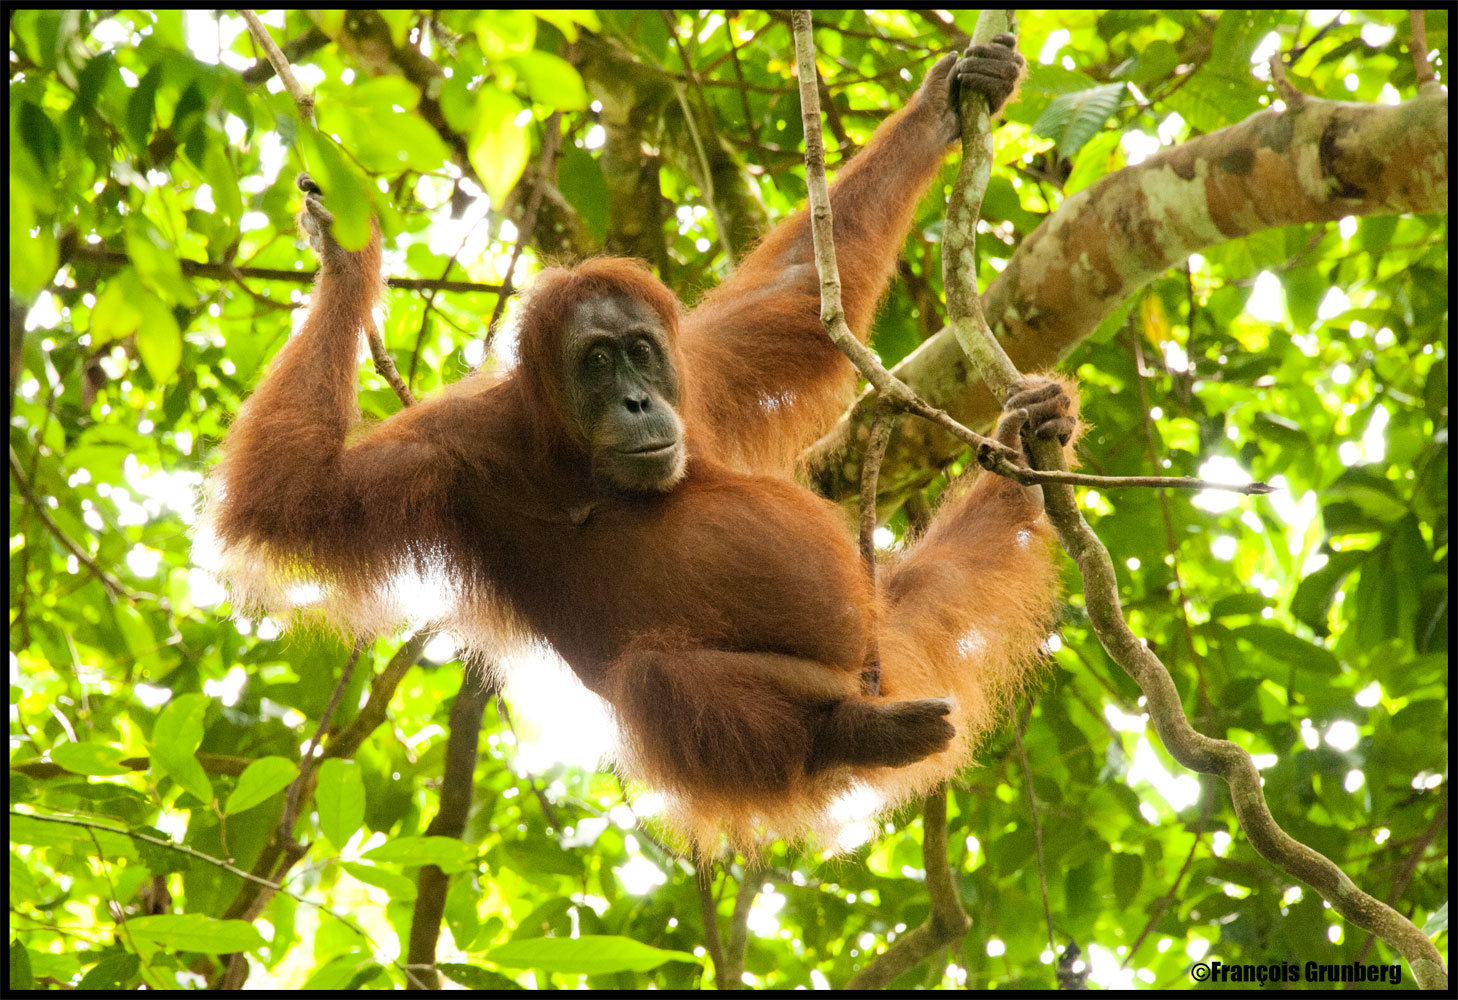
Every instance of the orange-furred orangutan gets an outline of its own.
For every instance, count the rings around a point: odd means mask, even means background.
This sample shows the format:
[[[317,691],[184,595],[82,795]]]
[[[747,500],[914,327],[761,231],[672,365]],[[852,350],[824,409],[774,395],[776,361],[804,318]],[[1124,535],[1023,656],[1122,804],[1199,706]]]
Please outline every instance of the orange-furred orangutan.
[[[302,225],[323,263],[308,316],[232,425],[216,474],[208,516],[240,605],[289,613],[291,591],[316,583],[325,617],[368,636],[399,624],[401,580],[436,580],[450,596],[440,623],[485,658],[517,641],[547,643],[611,707],[622,736],[615,763],[628,776],[666,794],[669,824],[711,850],[722,832],[741,845],[769,831],[792,837],[820,825],[836,798],[866,785],[887,805],[924,791],[960,767],[1036,662],[1053,617],[1057,581],[1039,491],[989,474],[949,493],[925,534],[870,584],[841,510],[789,478],[795,457],[826,430],[848,401],[856,376],[821,327],[819,285],[806,214],[792,216],[771,232],[722,285],[690,311],[638,261],[599,258],[539,275],[519,314],[519,362],[504,376],[479,375],[355,435],[358,341],[382,292],[379,232],[357,253],[338,247],[319,189],[306,180]],[[1008,37],[937,62],[910,104],[885,122],[830,189],[845,311],[851,329],[864,339],[918,201],[959,132],[957,88],[976,86],[999,108],[1019,79],[1022,61]],[[1031,434],[1068,440],[1076,420],[1072,395],[1057,381],[1034,380],[1013,401],[997,437],[1015,450]],[[871,648],[880,654],[880,691],[865,695],[860,680]]]

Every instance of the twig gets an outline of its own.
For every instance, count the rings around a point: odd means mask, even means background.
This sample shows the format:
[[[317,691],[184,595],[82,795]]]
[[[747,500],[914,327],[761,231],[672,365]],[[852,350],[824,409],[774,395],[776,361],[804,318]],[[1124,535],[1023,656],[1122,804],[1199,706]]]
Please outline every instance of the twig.
[[[237,286],[247,295],[265,309],[278,310],[288,310],[297,308],[297,303],[272,299],[253,289],[246,283],[245,276],[238,267],[231,265],[225,265]]]
[[[1306,43],[1296,46],[1290,51],[1289,62],[1294,68],[1295,63],[1318,42],[1343,22],[1343,18],[1333,16],[1323,25],[1317,31]],[[1185,75],[1182,79],[1188,79],[1193,73]],[[1303,23],[1305,19],[1305,11],[1302,15]],[[1162,94],[1162,98],[1168,94]],[[1300,29],[1298,24],[1298,35]]]
[[[280,49],[288,62],[311,54],[333,40],[316,26],[312,26],[302,34],[288,40]],[[242,71],[240,78],[246,85],[253,86],[264,83],[276,74],[273,64],[266,57],[256,61],[254,65]]]
[[[407,673],[421,658],[424,648],[434,634],[429,628],[419,630],[404,641],[383,669],[371,679],[368,699],[353,720],[335,735],[324,749],[323,757],[351,757],[367,737],[386,720],[386,711],[396,689]]]
[[[66,548],[82,567],[100,582],[113,599],[123,599],[132,603],[158,600],[155,596],[133,592],[101,568],[77,543],[64,533],[51,517],[26,477],[13,447],[9,451],[10,471],[15,480],[17,489],[29,508],[34,511],[48,531]]]
[[[982,199],[989,181],[993,156],[990,110],[986,96],[971,88],[962,88],[960,112],[963,159],[947,205],[943,234],[943,279],[948,321],[956,338],[996,398],[1003,401],[1015,392],[1022,376],[994,341],[990,350],[982,333],[987,327],[976,285],[975,235]],[[985,10],[978,20],[972,39],[973,44],[988,44],[994,36],[1011,28],[1009,12]]]
[[[372,318],[366,322],[365,329],[375,370],[390,385],[405,407],[413,406],[416,401],[413,395],[399,374],[392,358],[384,344],[382,335],[377,325]]]
[[[716,985],[719,989],[732,988],[726,986],[724,976],[727,967],[724,946],[718,923],[717,902],[713,893],[713,860],[706,862],[696,851],[694,858],[695,883],[704,933],[704,940],[714,968]]]
[[[1394,878],[1386,896],[1386,902],[1394,906],[1402,896],[1417,866],[1423,859],[1426,851],[1438,832],[1448,823],[1447,798],[1444,794],[1427,828],[1409,843],[1404,860]],[[1365,961],[1375,943],[1376,936],[1370,932],[1355,958],[1358,963]]]
[[[1033,777],[1023,740],[1023,731],[1031,716],[1032,705],[1030,701],[1027,714],[1022,716],[1013,727],[1013,734],[1026,789],[1029,814],[1035,843],[1037,867],[1050,952],[1057,955],[1057,947],[1049,899],[1047,875],[1041,824],[1034,792]]]
[[[1417,89],[1421,92],[1426,85],[1437,84],[1436,74],[1428,58],[1428,47],[1426,37],[1424,9],[1414,9],[1409,11],[1411,29],[1410,54],[1414,67]]]
[[[317,753],[319,745],[352,674],[363,647],[363,640],[356,639],[346,665],[314,732],[302,751],[298,773],[288,788],[283,812],[272,837],[259,860],[270,871],[269,888],[254,890],[250,897],[238,896],[230,907],[228,915],[251,922],[259,917],[274,895],[272,886],[281,885],[286,875],[308,852],[310,845],[294,839],[293,831],[303,804],[314,792],[317,767],[322,758]],[[248,965],[245,953],[235,952],[229,958],[221,985],[222,989],[241,989],[248,976]],[[272,861],[279,859],[275,867]]]
[[[684,118],[702,173],[699,185],[713,215],[719,238],[730,260],[736,259],[733,235],[729,229],[729,220],[721,209],[716,195],[712,169],[696,120],[696,116],[688,101],[682,85],[675,80],[671,85]],[[666,9],[659,9],[667,30],[677,49],[686,75],[695,89],[699,102],[704,103],[703,91],[689,56],[680,38],[674,18]]]
[[[757,145],[759,140],[759,127],[753,116],[747,95],[746,82],[739,55],[739,45],[736,37],[735,10],[725,10],[725,31],[729,42],[732,64],[737,82],[737,87],[745,120],[745,128],[749,130],[751,140]]]
[[[460,839],[464,833],[473,796],[473,777],[479,754],[479,737],[485,709],[493,693],[486,669],[467,668],[450,713],[450,732],[447,742],[438,811],[426,829],[425,835]],[[440,926],[448,891],[449,877],[438,865],[425,865],[419,870],[416,902],[413,908],[408,947],[408,963],[414,970],[422,989],[438,989],[439,981],[435,966]]]
[[[298,108],[301,117],[306,123],[313,124],[315,96],[306,92],[293,74],[289,60],[274,42],[262,22],[251,10],[237,8],[237,13],[245,20],[254,38],[263,49],[269,62]]]
[[[1307,101],[1307,95],[1301,91],[1288,79],[1282,60],[1282,54],[1278,51],[1273,53],[1268,62],[1269,70],[1272,84],[1282,100],[1290,109],[1295,110]]]
[[[821,286],[821,318],[829,337],[871,385],[884,404],[934,420],[977,448],[1010,456],[1011,452],[995,441],[964,428],[950,416],[920,400],[912,390],[883,367],[873,353],[853,335],[845,319],[833,237],[832,211],[825,174],[825,154],[820,120],[819,99],[809,12],[796,10],[793,17],[805,147],[804,155],[814,253]]]
[[[875,480],[889,435],[890,410],[904,409],[956,428],[955,433],[970,436],[978,457],[995,456],[1008,466],[1009,449],[964,428],[948,415],[932,409],[882,367],[869,350],[856,339],[845,322],[834,244],[831,208],[826,180],[811,18],[810,11],[796,9],[792,14],[805,140],[805,161],[815,259],[821,285],[821,318],[832,339],[874,386],[879,397],[863,467],[861,524],[862,548],[873,555],[875,512]],[[947,859],[946,785],[942,785],[925,800],[922,849],[932,910],[926,922],[899,939],[889,950],[869,963],[846,987],[853,989],[882,987],[965,933],[971,922],[962,909]],[[873,679],[879,691],[879,664],[865,674]],[[867,561],[873,574],[875,562]]]
[[[729,938],[725,951],[727,965],[725,980],[720,982],[721,988],[739,989],[743,987],[744,962],[748,943],[748,920],[753,902],[759,893],[763,884],[763,874],[760,869],[747,862],[739,881],[730,923]]]
[[[812,26],[817,29],[828,30],[850,37],[854,37],[884,43],[892,47],[904,49],[913,52],[925,53],[934,46],[919,44],[916,39],[901,38],[864,30],[839,26],[816,20]],[[793,10],[787,16],[785,12],[777,10],[771,10],[766,12],[772,20],[791,23],[795,27]],[[918,38],[932,38],[929,34],[916,37]]]
[[[1168,493],[1159,489],[1158,494],[1170,568],[1179,608],[1179,617],[1190,655],[1200,681],[1202,702],[1209,700],[1204,683],[1205,672],[1202,657],[1195,644],[1187,594],[1183,583],[1179,549]],[[1146,458],[1151,466],[1157,465],[1160,458],[1156,444],[1154,422],[1150,415],[1146,386],[1147,374],[1141,340],[1133,325],[1128,324],[1127,334],[1135,364],[1135,381],[1146,448]],[[1190,302],[1190,315],[1192,324],[1194,304]],[[1189,276],[1188,264],[1185,270],[1187,280]]]
[[[439,290],[431,289],[426,297],[421,309],[421,318],[411,355],[406,381],[407,385],[413,384],[417,369],[421,351]],[[445,279],[454,268],[461,253],[474,235],[479,219],[461,237],[456,247],[441,270],[441,278]],[[504,285],[498,297],[498,306],[507,293]],[[448,323],[452,322],[442,313],[439,318]],[[459,182],[455,190],[459,192]],[[488,323],[488,337],[490,328]]]
[[[944,782],[926,797],[923,812],[923,865],[931,906],[927,921],[906,933],[874,959],[846,984],[846,990],[881,989],[937,951],[964,936],[972,923],[962,907],[947,855],[947,786]]]
[[[312,127],[314,121],[315,99],[313,94],[306,93],[293,73],[288,59],[274,42],[259,18],[250,10],[238,9],[238,13],[245,19],[252,34],[262,47],[280,80],[298,107],[302,119]],[[366,333],[375,369],[388,383],[406,408],[416,402],[409,389],[401,379],[395,365],[384,344],[382,335],[376,323],[371,321],[366,324]],[[232,274],[236,280],[237,270],[233,269]]]
[[[312,284],[318,276],[318,270],[298,270],[244,266],[180,259],[178,262],[184,275],[191,277],[203,277],[221,280],[236,280],[239,275],[262,280],[288,282],[296,284]],[[385,279],[388,288],[403,290],[436,290],[445,292],[502,294],[504,285],[458,280],[389,277]],[[89,261],[105,267],[120,267],[133,263],[126,252],[98,248],[80,244],[69,246],[62,240],[61,261]]]
[[[30,812],[21,812],[11,807],[9,815],[26,819],[73,826],[89,830],[115,834],[179,853],[198,861],[218,868],[246,881],[257,884],[326,913],[338,920],[363,938],[368,940],[368,935],[349,918],[308,897],[294,893],[283,886],[189,846],[129,829],[77,818],[53,816]]]
[[[1213,812],[1214,802],[1213,788],[1206,786],[1201,789],[1201,813],[1198,823],[1189,831],[1195,835],[1181,868],[1159,899],[1147,909],[1148,918],[1128,950],[1120,968],[1125,970],[1134,962],[1143,943],[1158,924],[1165,911],[1175,899],[1180,898],[1179,890],[1194,861],[1197,854],[1204,841],[1204,833]]]

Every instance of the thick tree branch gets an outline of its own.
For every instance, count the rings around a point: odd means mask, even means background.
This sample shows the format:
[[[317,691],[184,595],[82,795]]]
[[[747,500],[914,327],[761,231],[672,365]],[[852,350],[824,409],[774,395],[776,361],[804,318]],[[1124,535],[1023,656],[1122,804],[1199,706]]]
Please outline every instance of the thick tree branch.
[[[1197,138],[1109,176],[1071,197],[1024,241],[982,297],[982,305],[999,340],[1019,371],[1049,368],[1131,294],[1196,251],[1269,228],[1359,216],[1448,210],[1448,97],[1435,91],[1399,105],[1365,105],[1308,98],[1300,109],[1261,112],[1236,125]],[[894,375],[965,426],[988,426],[1001,408],[980,380],[949,325],[893,369]],[[880,490],[884,502],[921,486],[964,447],[954,436],[923,423],[906,422],[892,442],[881,471]],[[865,435],[874,402],[868,392],[829,434],[806,453],[816,487],[834,498],[848,500],[858,494],[859,482],[841,471],[840,455]]]

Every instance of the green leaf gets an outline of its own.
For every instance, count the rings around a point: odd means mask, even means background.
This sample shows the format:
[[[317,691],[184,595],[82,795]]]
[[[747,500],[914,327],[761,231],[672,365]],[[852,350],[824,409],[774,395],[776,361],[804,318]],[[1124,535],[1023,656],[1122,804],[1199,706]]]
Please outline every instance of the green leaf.
[[[483,52],[493,60],[530,51],[536,38],[536,21],[528,12],[511,9],[484,9],[477,14],[474,25],[477,38]]]
[[[1347,576],[1362,565],[1370,553],[1361,549],[1329,554],[1327,563],[1304,578],[1298,585],[1290,606],[1293,615],[1319,635],[1324,637],[1329,631],[1327,619],[1331,604]]]
[[[37,204],[16,167],[18,160],[28,159],[23,152],[12,151],[12,162],[8,243],[9,249],[8,272],[13,293],[27,297],[45,287],[55,275],[58,264],[58,250],[51,222],[37,219]]]
[[[159,64],[151,68],[141,79],[128,101],[124,121],[124,126],[127,136],[131,139],[135,152],[140,155],[145,153],[151,134],[156,95],[163,76],[163,66]]]
[[[1121,852],[1115,852],[1112,857],[1112,880],[1115,892],[1115,897],[1120,907],[1127,907],[1137,895],[1142,882],[1143,870],[1143,861],[1139,855]]]
[[[1108,131],[1096,136],[1083,147],[1077,155],[1074,166],[1064,186],[1065,194],[1070,195],[1089,186],[1103,177],[1121,168],[1124,164],[1120,132]]]
[[[213,801],[213,788],[207,774],[193,754],[180,754],[171,749],[154,748],[151,758],[155,768],[175,781],[188,792],[205,804]]]
[[[315,794],[321,832],[338,848],[342,849],[354,833],[363,824],[366,802],[365,786],[357,763],[331,757],[321,765]]]
[[[97,963],[89,969],[76,986],[77,991],[112,990],[123,990],[134,986],[140,969],[140,959],[136,954],[118,949],[109,949]]]
[[[9,857],[9,897],[13,908],[29,903],[38,898],[39,888],[35,877],[25,860],[17,852],[12,850]]]
[[[1340,673],[1340,664],[1330,651],[1273,626],[1260,624],[1252,624],[1232,629],[1232,634],[1258,648],[1275,659],[1298,668],[1325,675],[1335,675]]]
[[[601,23],[595,10],[571,10],[533,9],[529,12],[557,28],[569,43],[577,41],[579,25],[590,32],[597,33],[601,31]]]
[[[153,765],[201,801],[207,803],[213,800],[212,784],[194,755],[203,735],[203,723],[209,699],[200,694],[187,694],[174,699],[162,713],[154,730],[154,744],[151,758]]]
[[[364,858],[377,863],[395,863],[411,866],[435,864],[448,873],[465,870],[475,865],[475,848],[454,838],[439,836],[413,836],[397,838],[369,852]]]
[[[98,345],[121,339],[134,333],[141,321],[142,313],[140,302],[146,294],[134,268],[128,266],[117,273],[103,286],[91,316],[91,332],[93,340]]]
[[[231,162],[221,146],[214,143],[209,145],[204,162],[204,172],[207,180],[212,189],[214,203],[218,213],[236,229],[244,210],[241,191],[236,173]]]
[[[1371,467],[1350,468],[1322,494],[1324,505],[1344,500],[1356,505],[1364,515],[1381,522],[1395,522],[1407,515],[1407,505],[1397,491],[1396,486]]]
[[[1448,912],[1448,902],[1444,901],[1437,909],[1430,913],[1423,926],[1423,933],[1431,937],[1447,932],[1449,923]]]
[[[1253,427],[1261,435],[1285,447],[1298,448],[1310,448],[1310,439],[1299,424],[1277,414],[1266,412],[1257,412],[1253,418]]]
[[[180,364],[182,355],[182,340],[181,331],[170,309],[154,296],[149,294],[141,300],[141,317],[137,330],[137,348],[142,361],[148,372],[158,385],[165,385],[172,380]]]
[[[224,954],[256,951],[264,946],[264,938],[251,923],[241,920],[223,920],[199,914],[166,914],[133,918],[127,921],[127,937],[139,945],[144,944],[171,951],[199,952],[206,954]]]
[[[1122,104],[1126,86],[1121,83],[1110,83],[1055,98],[1042,113],[1032,127],[1035,133],[1057,141],[1059,153],[1066,157],[1071,156],[1103,128],[1108,119],[1116,113]]]
[[[270,756],[253,761],[238,778],[235,788],[228,797],[224,806],[224,813],[230,815],[240,813],[260,804],[289,786],[298,774],[298,765],[282,756]]]
[[[605,177],[597,160],[585,151],[569,145],[563,152],[558,167],[560,189],[599,244],[606,240],[609,221],[609,200]]]
[[[165,746],[178,752],[194,753],[200,744],[204,731],[204,724],[208,706],[208,698],[203,694],[192,693],[176,696],[163,710],[157,721],[153,739],[157,746]]]
[[[1171,74],[1179,62],[1179,52],[1172,43],[1164,39],[1155,39],[1138,51],[1136,64],[1128,78],[1134,83],[1143,85],[1162,80]]]
[[[358,986],[372,977],[379,967],[370,954],[352,952],[333,959],[311,974],[301,988],[307,991],[326,990],[342,992]]]
[[[504,990],[508,991],[525,989],[520,984],[499,973],[483,969],[476,966],[457,963],[439,963],[436,968],[440,973],[470,990]]]
[[[357,880],[384,890],[393,902],[409,902],[415,900],[418,894],[417,884],[406,876],[374,866],[344,861],[340,866]]]
[[[158,644],[149,624],[139,611],[130,604],[120,603],[115,606],[113,613],[119,629],[126,641],[127,647],[133,655],[140,658],[150,655],[157,649]]]
[[[9,948],[9,973],[8,978],[10,991],[29,990],[33,988],[33,977],[29,953],[27,949],[19,940],[15,940]]]
[[[50,749],[49,756],[53,762],[73,773],[86,775],[109,776],[131,773],[131,769],[120,765],[120,761],[126,754],[119,748],[105,743],[82,742],[58,744]]]
[[[690,953],[655,948],[626,937],[607,935],[591,935],[575,938],[532,938],[510,942],[489,951],[484,957],[496,965],[510,968],[539,969],[555,973],[593,975],[621,972],[641,972],[650,970],[668,962],[700,963],[700,959]]]
[[[1259,614],[1268,606],[1269,601],[1259,593],[1237,593],[1218,599],[1210,608],[1210,619],[1219,619],[1227,617]]]
[[[558,56],[538,50],[533,50],[512,58],[510,62],[524,81],[533,101],[559,110],[584,110],[588,105],[588,95],[581,77],[576,68]]]
[[[16,134],[23,146],[33,157],[42,170],[47,173],[53,173],[58,169],[61,150],[61,135],[46,112],[35,104],[27,101],[20,104],[16,117]]]
[[[11,842],[78,852],[81,856],[101,855],[113,861],[121,857],[136,859],[138,855],[133,840],[124,834],[110,830],[49,821],[34,817],[12,814],[9,818],[8,831]]]
[[[475,119],[469,142],[469,158],[494,206],[500,206],[521,174],[528,160],[528,143],[525,128],[516,124],[515,119],[524,107],[517,98],[493,86],[483,86],[475,99]]]

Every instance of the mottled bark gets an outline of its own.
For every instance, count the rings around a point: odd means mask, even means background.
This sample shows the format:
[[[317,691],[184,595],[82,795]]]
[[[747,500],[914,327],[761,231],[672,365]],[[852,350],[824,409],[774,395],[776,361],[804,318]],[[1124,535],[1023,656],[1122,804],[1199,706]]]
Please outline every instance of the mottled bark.
[[[1431,93],[1392,107],[1308,99],[1298,109],[1260,112],[1241,123],[1195,139],[1107,177],[1071,197],[1021,245],[982,298],[987,321],[1020,371],[1045,369],[1088,334],[1127,297],[1195,251],[1270,228],[1356,216],[1447,211],[1448,194],[1448,95]],[[941,330],[892,370],[922,397],[970,427],[988,426],[1000,408],[975,374],[949,328]],[[955,438],[924,421],[901,421],[881,469],[880,494],[892,503],[925,483],[962,448]],[[842,467],[842,454],[856,454],[868,431],[873,401],[864,396],[830,434],[806,453],[813,483],[831,497],[848,500],[858,495],[857,471]]]

